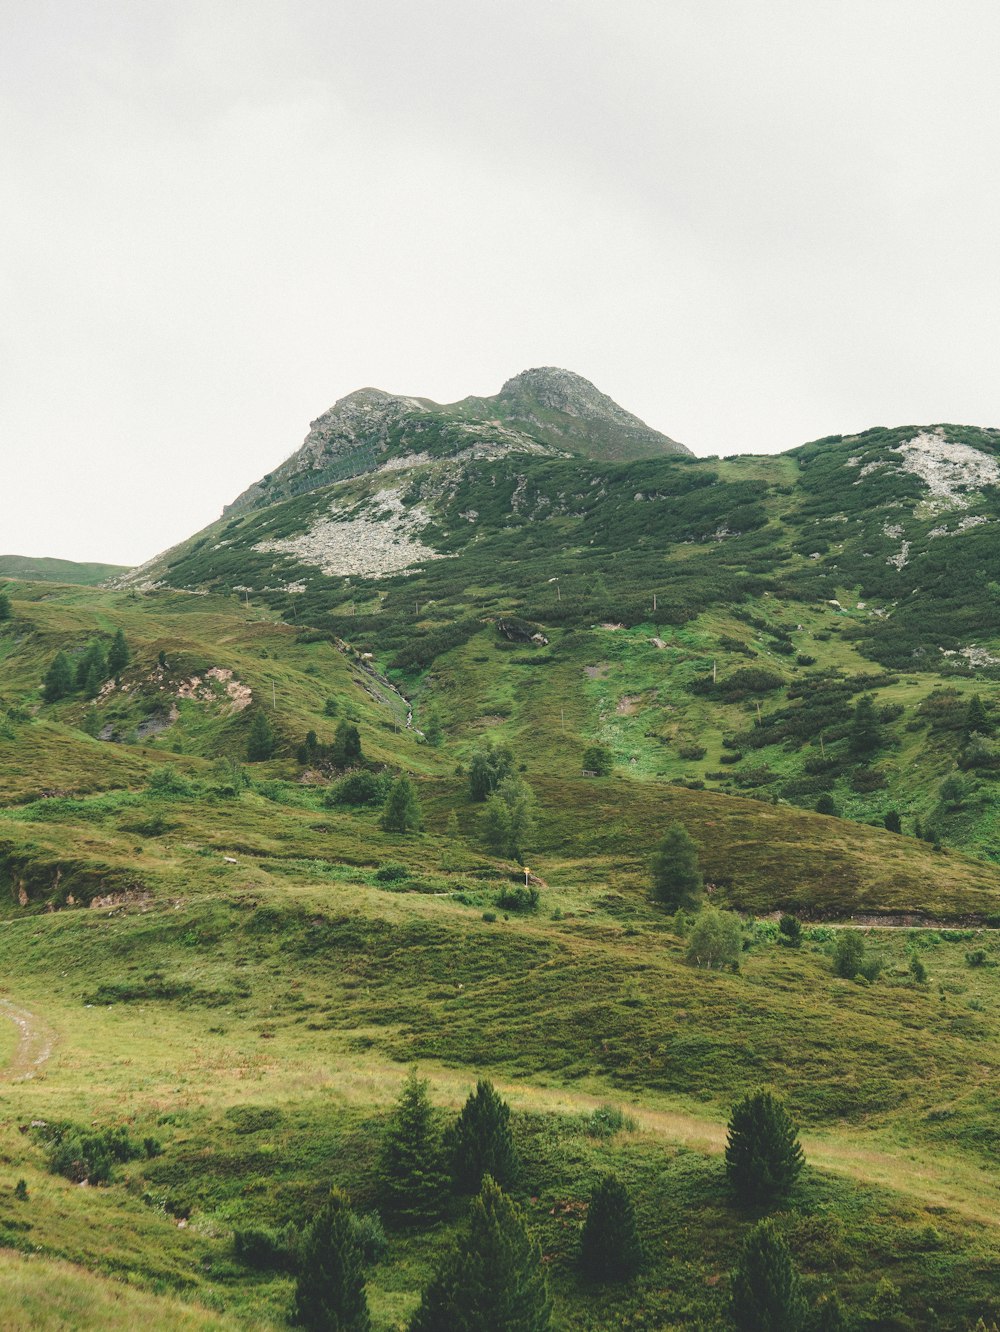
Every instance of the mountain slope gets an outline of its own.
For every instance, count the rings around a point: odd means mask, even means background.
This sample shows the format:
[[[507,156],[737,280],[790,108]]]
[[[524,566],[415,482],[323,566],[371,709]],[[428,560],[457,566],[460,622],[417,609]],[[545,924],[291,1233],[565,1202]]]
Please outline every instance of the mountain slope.
[[[423,456],[428,449],[440,456],[474,450],[484,456],[499,456],[508,452],[535,452],[540,441],[568,452],[608,460],[687,454],[688,449],[649,427],[577,374],[554,368],[528,370],[506,382],[496,397],[467,399],[447,406],[423,398],[393,395],[374,388],[361,389],[345,397],[312,422],[302,447],[279,467],[245,490],[224,512],[228,514],[272,503],[349,477],[376,470],[380,465],[409,456]]]

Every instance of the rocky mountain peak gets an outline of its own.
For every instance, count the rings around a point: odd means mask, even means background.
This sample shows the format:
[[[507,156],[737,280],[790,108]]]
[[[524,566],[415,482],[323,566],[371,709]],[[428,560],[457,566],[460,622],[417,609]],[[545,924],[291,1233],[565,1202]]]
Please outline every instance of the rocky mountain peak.
[[[602,393],[587,379],[570,371],[556,367],[538,367],[526,370],[506,381],[498,396],[501,401],[513,405],[530,400],[547,409],[561,412],[574,417],[602,419],[632,425],[644,425],[639,419],[621,407],[608,396]]]

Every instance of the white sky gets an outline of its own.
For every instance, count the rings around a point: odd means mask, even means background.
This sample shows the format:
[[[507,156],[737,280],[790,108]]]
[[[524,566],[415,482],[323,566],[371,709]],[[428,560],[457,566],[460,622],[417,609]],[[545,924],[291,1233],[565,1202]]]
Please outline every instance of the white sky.
[[[349,391],[367,384],[442,400],[495,392],[508,376],[535,364],[569,367],[696,453],[773,452],[834,431],[946,420],[1000,426],[1000,5],[988,0],[338,0],[0,0],[0,552],[136,563],[200,528],[249,483],[297,448],[313,418]]]

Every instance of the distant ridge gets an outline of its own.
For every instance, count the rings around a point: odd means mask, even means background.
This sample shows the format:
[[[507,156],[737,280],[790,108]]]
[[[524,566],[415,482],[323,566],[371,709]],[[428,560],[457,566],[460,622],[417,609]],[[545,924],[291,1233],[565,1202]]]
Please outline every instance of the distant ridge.
[[[101,584],[106,580],[128,572],[129,567],[114,564],[77,562],[45,557],[27,557],[15,555],[0,555],[0,577],[36,581],[94,586]]]

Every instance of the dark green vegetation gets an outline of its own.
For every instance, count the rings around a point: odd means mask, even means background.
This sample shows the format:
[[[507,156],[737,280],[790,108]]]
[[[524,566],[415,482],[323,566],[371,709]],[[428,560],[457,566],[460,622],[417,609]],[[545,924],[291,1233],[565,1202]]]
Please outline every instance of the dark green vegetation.
[[[470,1309],[516,1307],[526,1328],[721,1329],[773,1314],[876,1327],[966,1329],[998,1319],[1000,874],[995,861],[998,694],[989,625],[993,483],[968,484],[964,508],[929,513],[925,482],[894,464],[914,430],[825,442],[776,460],[599,462],[529,453],[456,460],[453,440],[429,412],[419,446],[433,461],[239,512],[171,556],[162,588],[103,590],[10,581],[0,640],[0,928],[5,1068],[0,1197],[10,1300],[26,1301],[24,1271],[45,1263],[51,1290],[102,1292],[79,1326],[129,1327],[123,1280],[148,1326],[281,1327],[299,1313],[375,1329],[460,1325]],[[432,516],[419,539],[442,555],[380,579],[328,574],[255,544],[294,536],[332,503],[363,505],[394,484]],[[749,1115],[748,1192],[727,1176],[725,1125],[741,1104],[773,1109]],[[37,1326],[59,1326],[53,1304],[31,1287]],[[993,434],[943,431],[993,457]],[[658,849],[662,902],[650,878]]]

